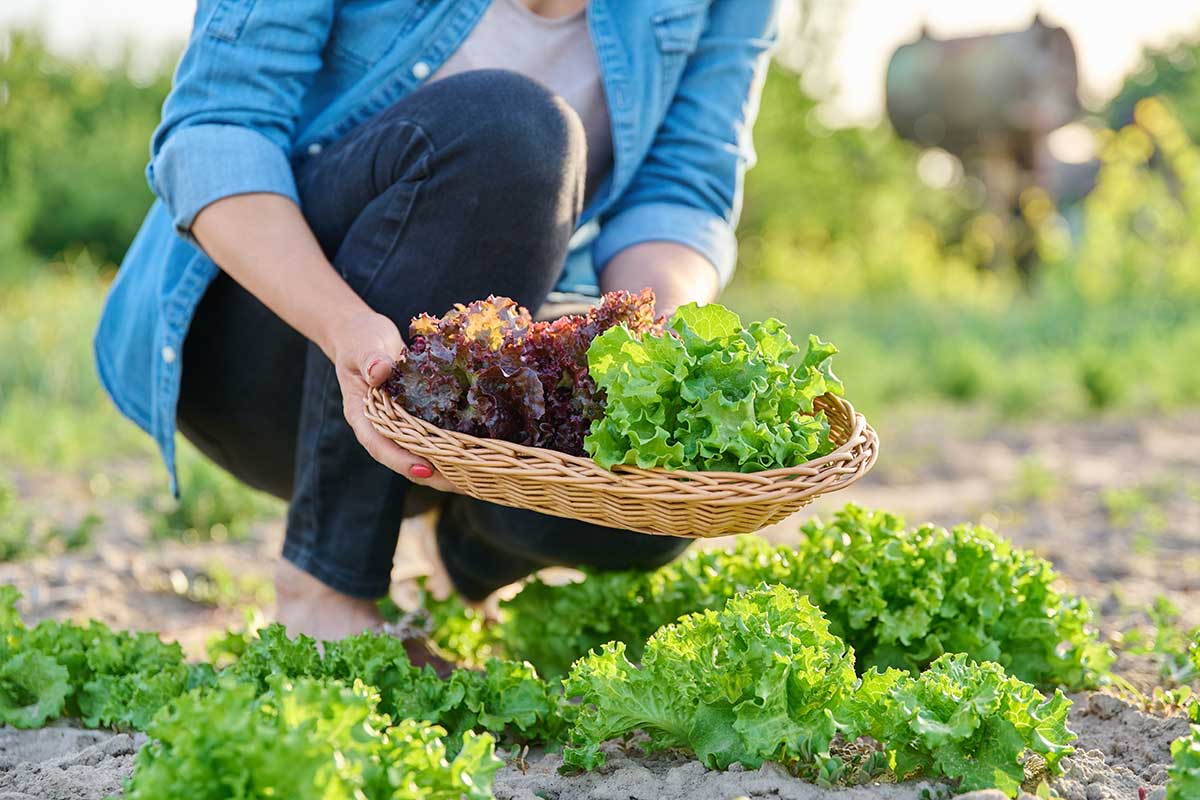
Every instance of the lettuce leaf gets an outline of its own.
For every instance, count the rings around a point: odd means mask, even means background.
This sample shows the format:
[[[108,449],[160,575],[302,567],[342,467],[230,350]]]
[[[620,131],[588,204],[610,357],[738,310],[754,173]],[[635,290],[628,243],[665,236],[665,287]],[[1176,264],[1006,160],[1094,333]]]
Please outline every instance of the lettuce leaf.
[[[589,770],[605,762],[600,743],[639,729],[649,734],[651,750],[673,747],[691,750],[707,767],[722,769],[735,762],[752,769],[771,759],[803,768],[825,755],[837,730],[836,713],[852,697],[856,684],[852,652],[830,632],[822,614],[795,590],[780,586],[765,586],[729,599],[723,610],[694,613],[660,629],[646,643],[640,667],[629,662],[623,643],[610,643],[577,661],[565,683],[567,695],[583,701],[564,753],[564,764]]]
[[[85,626],[48,620],[13,636],[14,648],[20,653],[38,653],[51,659],[67,671],[69,688],[61,713],[82,719],[86,726],[143,729],[160,708],[187,688],[190,673],[178,643],[163,643],[156,634],[117,632],[94,620]]]
[[[8,658],[0,669],[0,722],[19,728],[36,728],[59,716],[71,689],[67,670],[51,657],[33,651],[25,651]]]
[[[562,739],[573,711],[565,703],[556,685],[543,681],[529,664],[490,658],[480,671],[459,669],[443,680],[430,667],[414,668],[400,639],[387,635],[367,632],[324,644],[321,650],[310,637],[299,636],[291,640],[282,625],[272,624],[244,644],[242,654],[224,673],[230,679],[253,684],[262,693],[275,677],[336,679],[350,686],[357,679],[379,692],[379,710],[395,719],[421,719],[441,725],[450,733],[446,746],[453,756],[464,733],[488,730],[506,741],[554,743]]]
[[[114,633],[96,626],[85,655],[91,677],[77,689],[77,702],[85,724],[90,727],[100,726],[143,730],[157,711],[184,691],[188,685],[189,671],[178,643],[164,643],[156,635],[147,633]]]
[[[261,691],[265,691],[272,676],[283,675],[293,679],[308,677],[321,677],[324,673],[319,650],[314,638],[301,634],[291,639],[284,626],[278,623],[274,623],[258,631],[257,636],[249,641],[240,657],[228,669],[237,679],[255,684]]]
[[[865,676],[857,713],[850,717],[854,734],[870,736],[886,744],[897,777],[942,776],[960,780],[959,791],[996,788],[1016,797],[1024,778],[1023,757],[1028,751],[1042,756],[1050,773],[1058,773],[1060,760],[1074,751],[1070,744],[1076,735],[1066,727],[1071,702],[1058,690],[1049,700],[1028,684],[1006,674],[1001,666],[992,662],[977,663],[960,654],[942,656],[916,678],[895,671]]]
[[[13,585],[1,585],[0,590],[0,637],[14,631],[22,630],[24,627],[19,614],[16,609],[16,604],[21,598],[21,592]]]
[[[393,725],[388,716],[377,712],[378,694],[358,681],[352,688],[331,680],[290,680],[279,676],[269,679],[266,691],[260,694],[254,684],[226,680],[214,690],[197,690],[184,695],[156,718],[147,731],[153,741],[140,751],[133,776],[124,790],[129,800],[157,800],[164,797],[213,798],[237,797],[246,798],[432,798],[439,800],[490,798],[492,778],[502,763],[494,757],[491,737],[466,734],[459,743],[459,755],[452,761],[447,760],[443,729],[413,720]]]
[[[854,648],[860,669],[897,667],[915,673],[946,652],[964,652],[976,660],[996,660],[1012,674],[1040,686],[1093,686],[1102,680],[1114,657],[1091,627],[1092,613],[1084,599],[1058,588],[1059,577],[1048,562],[1016,547],[983,526],[963,525],[949,530],[931,525],[910,527],[898,516],[848,505],[827,522],[814,519],[803,527],[796,546],[773,546],[759,537],[741,537],[723,550],[694,550],[677,561],[652,572],[590,572],[582,582],[555,587],[532,580],[518,595],[502,604],[504,622],[497,632],[507,656],[530,660],[542,675],[564,675],[574,660],[611,639],[625,642],[630,660],[640,659],[644,642],[659,627],[686,613],[719,608],[733,595],[762,583],[790,585],[810,597],[829,619],[831,630]]]
[[[888,762],[898,778],[947,777],[956,780],[961,791],[996,787],[1015,797],[1024,778],[1024,758],[1031,752],[1042,757],[1050,774],[1059,772],[1061,759],[1073,752],[1067,716],[1071,703],[1059,690],[1049,699],[993,662],[978,663],[962,655],[942,656],[916,677],[899,670],[868,670],[861,680],[855,677],[853,652],[833,634],[820,611],[792,588],[766,585],[731,598],[720,612],[709,610],[687,616],[658,630],[646,643],[640,667],[630,662],[624,643],[610,642],[577,661],[565,682],[567,694],[582,701],[564,756],[564,765],[591,770],[605,763],[601,743],[640,730],[649,735],[648,749],[679,748],[690,751],[708,767],[722,769],[735,762],[752,769],[767,760],[779,762],[806,777],[817,778],[839,770],[828,749],[836,733],[851,739],[869,735],[884,746]]]
[[[1191,718],[1195,724],[1191,725],[1189,734],[1172,743],[1171,748],[1173,763],[1168,772],[1168,778],[1166,800],[1190,800],[1200,796],[1200,703],[1193,702],[1190,707]]]
[[[410,328],[411,346],[395,367],[385,388],[412,414],[440,427],[473,435],[500,439],[582,455],[584,435],[592,421],[599,418],[603,409],[595,384],[588,373],[587,350],[595,336],[619,323],[636,332],[661,331],[661,320],[654,319],[654,294],[648,289],[638,294],[620,291],[606,294],[597,306],[580,315],[568,315],[553,321],[533,321],[527,311],[508,298],[494,297],[455,307],[440,318],[423,314],[413,319]]]
[[[915,673],[945,653],[964,653],[978,661],[996,661],[1021,679],[1044,686],[1086,687],[1098,683],[1114,659],[1091,628],[1092,612],[1084,599],[1059,589],[1059,576],[1049,563],[980,525],[960,525],[950,529],[928,524],[910,528],[896,515],[847,506],[829,524],[813,519],[802,527],[797,554],[799,570],[786,582],[802,586],[830,618],[832,629],[853,644],[861,666],[898,667]]]
[[[757,471],[800,464],[831,450],[828,424],[822,413],[814,413],[813,400],[826,392],[842,392],[842,388],[829,363],[836,348],[811,336],[803,360],[790,363],[800,352],[779,320],[771,319],[744,327],[738,315],[721,306],[688,304],[677,310],[667,335],[644,334],[621,326],[610,329],[594,339],[587,353],[590,376],[606,395],[604,417],[593,422],[583,447],[606,469],[621,464],[682,470]]]

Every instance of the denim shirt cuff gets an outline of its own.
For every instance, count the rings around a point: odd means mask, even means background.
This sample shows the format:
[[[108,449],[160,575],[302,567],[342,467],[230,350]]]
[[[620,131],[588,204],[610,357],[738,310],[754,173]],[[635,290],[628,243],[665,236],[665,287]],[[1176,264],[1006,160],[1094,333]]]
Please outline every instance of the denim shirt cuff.
[[[240,125],[204,124],[180,128],[167,139],[149,170],[152,186],[170,211],[174,227],[185,239],[192,241],[190,230],[195,217],[208,205],[227,196],[258,192],[279,194],[299,202],[293,171],[287,156],[280,146],[261,133]]]
[[[593,244],[593,259],[598,274],[617,253],[633,245],[650,241],[669,241],[686,245],[702,255],[716,268],[722,289],[728,283],[735,268],[737,244],[732,226],[720,216],[699,208],[670,203],[650,203],[637,205],[622,211],[602,224],[600,232]]]

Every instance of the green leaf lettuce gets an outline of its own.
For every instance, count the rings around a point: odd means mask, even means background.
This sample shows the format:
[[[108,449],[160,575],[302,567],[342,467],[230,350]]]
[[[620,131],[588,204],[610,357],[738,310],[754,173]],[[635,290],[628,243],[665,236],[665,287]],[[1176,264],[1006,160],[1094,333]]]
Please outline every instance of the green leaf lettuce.
[[[829,365],[836,348],[811,336],[803,359],[792,361],[800,352],[779,320],[771,319],[744,327],[737,315],[721,306],[688,304],[677,310],[666,335],[634,334],[623,326],[613,327],[594,339],[588,351],[589,373],[606,395],[605,415],[594,422],[584,444],[589,455],[606,468],[621,464],[682,470],[720,470],[749,472],[794,466],[830,451],[829,426],[822,412],[814,414],[814,399],[827,392],[841,393],[842,387]]]

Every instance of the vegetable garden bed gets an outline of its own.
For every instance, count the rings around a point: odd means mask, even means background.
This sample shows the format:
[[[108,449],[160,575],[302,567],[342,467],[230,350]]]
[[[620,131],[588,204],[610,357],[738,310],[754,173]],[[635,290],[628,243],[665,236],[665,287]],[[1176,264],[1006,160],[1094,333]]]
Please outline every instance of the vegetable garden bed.
[[[605,644],[569,667],[565,683],[539,677],[528,664],[491,658],[477,671],[461,669],[445,680],[410,667],[398,641],[368,634],[318,647],[272,626],[257,637],[230,634],[213,647],[214,663],[185,664],[179,649],[152,636],[113,633],[101,625],[19,624],[8,592],[0,686],[0,712],[10,724],[35,728],[64,715],[109,728],[146,729],[154,741],[140,752],[127,797],[316,796],[313,791],[362,792],[364,797],[487,797],[493,784],[499,797],[719,796],[728,790],[751,796],[820,797],[821,787],[854,785],[871,797],[918,797],[923,787],[903,780],[938,780],[936,793],[1000,786],[1011,797],[1044,784],[1068,798],[1123,798],[1127,789],[1158,789],[1166,776],[1166,743],[1188,731],[1184,718],[1152,718],[1103,695],[1077,696],[1077,707],[1058,691],[1040,693],[1020,676],[1044,685],[1103,685],[1110,657],[1088,629],[1088,605],[1053,588],[1056,577],[1048,565],[980,528],[905,527],[896,517],[849,508],[828,524],[809,524],[796,548],[775,548],[751,538],[725,551],[700,552],[655,573],[597,575],[570,587],[533,586],[509,603],[495,633],[470,639],[445,637],[464,619],[449,605],[433,605],[434,636],[469,658],[484,648],[535,658],[551,676],[556,662],[547,652],[522,654],[522,615],[547,614],[570,630],[546,631],[560,654],[591,646],[599,624],[623,642]],[[78,777],[76,769],[127,757],[136,740],[112,739],[107,748],[37,766],[30,755],[0,778],[0,790],[32,794],[33,779]],[[1111,754],[1084,748],[1104,741],[1110,722],[1137,733],[1142,750],[1110,745]],[[1180,787],[1194,780],[1186,738],[1173,768]],[[1005,665],[942,652],[944,642],[959,642],[979,658],[995,650]],[[28,737],[48,735],[5,733],[5,750],[32,753]],[[492,740],[512,763],[498,779]],[[801,577],[824,612],[790,586]],[[531,744],[563,755],[528,754]],[[837,541],[842,559],[822,549]],[[1073,724],[1084,734],[1075,751]],[[647,639],[637,625],[658,627]]]

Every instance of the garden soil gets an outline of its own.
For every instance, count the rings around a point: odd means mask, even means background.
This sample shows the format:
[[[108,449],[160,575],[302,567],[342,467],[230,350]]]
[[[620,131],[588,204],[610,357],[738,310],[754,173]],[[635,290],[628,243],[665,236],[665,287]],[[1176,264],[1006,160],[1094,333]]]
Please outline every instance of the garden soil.
[[[146,741],[144,735],[116,734],[55,725],[43,729],[30,731],[0,730],[0,800],[67,800],[100,799],[120,792],[124,782],[132,772],[137,749]]]

